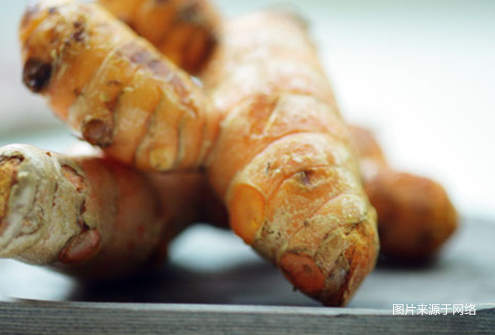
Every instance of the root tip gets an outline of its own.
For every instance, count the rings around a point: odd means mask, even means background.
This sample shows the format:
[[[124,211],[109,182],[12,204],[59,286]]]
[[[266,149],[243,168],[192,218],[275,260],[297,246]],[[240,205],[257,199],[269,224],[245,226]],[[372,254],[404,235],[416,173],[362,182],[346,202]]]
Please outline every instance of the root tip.
[[[103,148],[111,145],[112,141],[112,130],[103,120],[95,119],[90,121],[83,125],[82,129],[82,133],[85,140],[86,140],[93,145],[96,145]]]

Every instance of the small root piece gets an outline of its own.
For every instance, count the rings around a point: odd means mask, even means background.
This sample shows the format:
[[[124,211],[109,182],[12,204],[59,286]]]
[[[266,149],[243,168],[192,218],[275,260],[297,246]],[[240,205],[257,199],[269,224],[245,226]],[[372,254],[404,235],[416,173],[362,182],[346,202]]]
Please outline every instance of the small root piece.
[[[325,282],[325,278],[319,268],[311,257],[307,255],[292,253],[286,253],[280,258],[279,265],[285,275],[296,288],[301,290],[310,296],[317,297],[324,288]]]
[[[83,262],[83,261],[91,258],[98,250],[100,244],[101,238],[99,232],[96,230],[88,230],[70,239],[65,248],[61,251],[59,255],[59,259],[61,262],[66,264]]]
[[[88,122],[82,126],[82,132],[84,139],[93,145],[96,145],[105,148],[111,145],[112,141],[112,129],[102,120],[95,119]]]
[[[48,84],[50,80],[52,72],[52,64],[48,63],[35,58],[31,58],[26,61],[24,66],[23,73],[23,82],[32,92],[37,93],[41,92]]]

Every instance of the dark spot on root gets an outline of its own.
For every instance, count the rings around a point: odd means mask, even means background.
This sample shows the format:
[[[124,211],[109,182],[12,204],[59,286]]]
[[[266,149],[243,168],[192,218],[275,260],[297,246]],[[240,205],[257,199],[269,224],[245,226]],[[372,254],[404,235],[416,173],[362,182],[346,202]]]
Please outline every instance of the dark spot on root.
[[[48,13],[51,15],[55,14],[56,12],[57,14],[57,7],[51,7],[48,9]]]
[[[95,119],[88,122],[82,126],[82,132],[83,138],[91,144],[99,146],[103,148],[110,146],[112,142],[112,130],[103,120]]]
[[[268,174],[271,167],[271,166],[270,162],[268,162],[265,169],[265,173]]]
[[[270,235],[275,233],[274,230],[270,229],[268,224],[263,224],[263,228],[266,234]]]
[[[77,223],[80,228],[81,228],[81,232],[85,232],[89,230],[90,230],[90,228],[88,224],[83,220],[79,220]]]
[[[83,21],[77,21],[73,23],[73,27],[75,28],[75,32],[71,35],[71,39],[77,42],[80,42],[84,40],[85,24]]]
[[[311,186],[311,182],[310,178],[312,173],[312,171],[308,170],[304,170],[299,173],[299,179],[302,184],[306,186]]]
[[[23,82],[32,92],[37,93],[41,92],[49,83],[52,73],[52,65],[39,59],[33,58],[29,58],[24,65],[23,74]]]
[[[59,187],[58,181],[56,184],[55,182],[54,193],[53,191],[54,196],[52,200],[52,208],[55,207],[56,204],[57,194]]]
[[[79,30],[74,33],[73,32],[72,39],[75,40],[77,42],[81,42],[83,39],[83,32],[85,31],[81,30]]]

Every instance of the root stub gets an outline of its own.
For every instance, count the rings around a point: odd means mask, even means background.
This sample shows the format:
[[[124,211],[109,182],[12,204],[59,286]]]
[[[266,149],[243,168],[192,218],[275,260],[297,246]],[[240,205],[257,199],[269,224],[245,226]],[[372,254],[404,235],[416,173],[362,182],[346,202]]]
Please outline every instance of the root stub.
[[[84,139],[93,145],[97,145],[103,148],[110,146],[112,142],[112,130],[105,122],[101,120],[96,119],[90,121],[83,125],[82,132]]]
[[[98,251],[98,247],[100,244],[101,238],[99,233],[95,230],[89,230],[79,235],[74,237],[69,241],[67,245],[61,252],[59,256],[59,260],[63,263],[69,264],[82,262],[90,258]]]
[[[23,73],[23,82],[32,92],[37,93],[41,92],[49,83],[52,72],[52,66],[50,63],[44,62],[38,59],[31,58],[26,61],[24,66]]]
[[[298,289],[310,296],[317,297],[323,289],[325,284],[325,278],[321,271],[310,256],[291,253],[287,253],[280,258],[279,265],[290,282]]]
[[[265,200],[261,193],[255,188],[249,185],[241,184],[234,188],[230,202],[231,226],[235,233],[239,235],[247,244],[251,245],[254,241],[256,233],[260,229],[265,213]]]

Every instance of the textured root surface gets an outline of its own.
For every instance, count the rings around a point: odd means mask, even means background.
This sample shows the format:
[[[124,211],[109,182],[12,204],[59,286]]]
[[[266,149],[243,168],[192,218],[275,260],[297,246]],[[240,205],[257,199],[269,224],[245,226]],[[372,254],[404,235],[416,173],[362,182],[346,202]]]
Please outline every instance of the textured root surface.
[[[17,181],[17,169],[23,159],[14,157],[3,160],[0,157],[0,237],[6,228],[9,223],[3,220],[7,214],[8,210],[10,195],[12,187]]]

